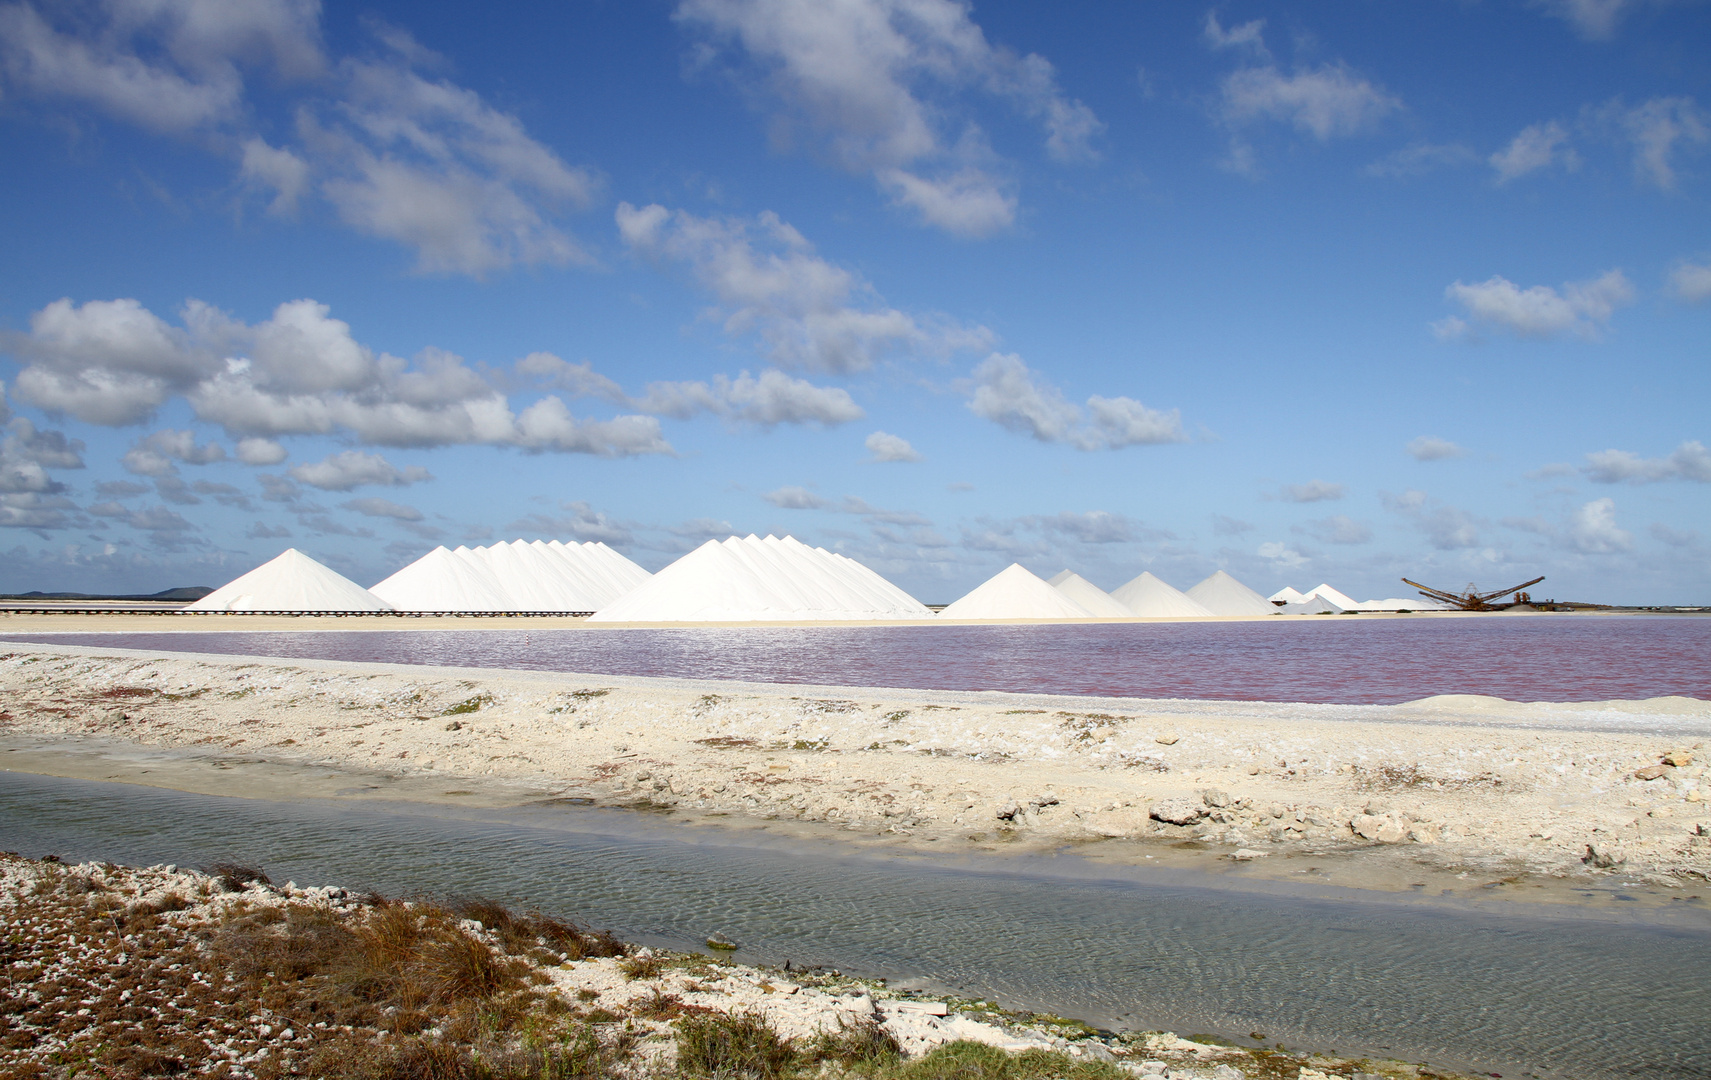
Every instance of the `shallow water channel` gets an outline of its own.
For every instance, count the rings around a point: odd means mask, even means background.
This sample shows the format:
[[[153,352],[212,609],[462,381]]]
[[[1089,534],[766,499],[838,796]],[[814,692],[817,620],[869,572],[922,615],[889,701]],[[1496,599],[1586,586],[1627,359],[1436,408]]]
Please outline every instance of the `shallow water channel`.
[[[139,786],[0,772],[0,847],[21,853],[134,864],[202,864],[228,858],[261,865],[277,881],[342,885],[393,894],[485,895],[608,928],[629,939],[687,951],[716,929],[740,942],[739,961],[816,964],[1083,1018],[1101,1026],[1243,1036],[1257,1031],[1292,1048],[1392,1057],[1511,1076],[1708,1077],[1711,1069],[1711,920],[1704,917],[1546,917],[1432,904],[1417,898],[1222,889],[1087,864],[1074,858],[953,862],[859,854],[746,833],[691,830],[631,812],[559,805],[480,811],[398,803],[274,802],[195,795]]]

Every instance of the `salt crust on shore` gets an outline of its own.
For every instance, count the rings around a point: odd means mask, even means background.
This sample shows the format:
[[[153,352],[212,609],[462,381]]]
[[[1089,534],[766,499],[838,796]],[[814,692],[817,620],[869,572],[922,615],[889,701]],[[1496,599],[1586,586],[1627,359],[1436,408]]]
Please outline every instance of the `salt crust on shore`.
[[[0,732],[48,736],[89,735],[281,762],[377,770],[408,777],[507,783],[607,804],[790,821],[951,850],[1009,841],[1013,852],[1102,839],[1198,842],[1212,852],[1247,858],[1296,851],[1334,853],[1389,845],[1430,866],[1479,865],[1553,874],[1626,873],[1668,887],[1711,874],[1711,835],[1704,772],[1711,703],[1679,697],[1637,702],[1526,704],[1459,695],[1396,706],[1318,706],[785,686],[223,657],[176,656],[61,646],[13,645],[0,662]]]
[[[242,1078],[280,1069],[338,1028],[296,1022],[257,1001],[226,1000],[196,972],[203,939],[234,914],[254,921],[257,911],[315,910],[348,923],[364,920],[373,902],[342,887],[234,881],[169,864],[134,869],[101,862],[64,866],[0,852],[0,924],[12,927],[8,944],[20,967],[42,967],[16,1000],[21,1006],[10,1037],[0,1049],[0,1063],[34,1076],[67,1060],[94,1060],[100,1050],[148,1052],[135,1017],[155,1018],[154,1042],[166,1037],[179,1055],[174,1073]],[[877,1023],[911,1058],[953,1041],[977,1042],[1011,1052],[1038,1049],[1111,1064],[1153,1080],[1243,1080],[1293,1068],[1306,1080],[1347,1074],[1349,1066],[1384,1070],[1368,1076],[1464,1080],[1457,1075],[1401,1062],[1354,1062],[1197,1042],[1165,1031],[1104,1036],[1075,1021],[1005,1012],[988,1002],[939,1002],[825,969],[791,973],[694,954],[676,954],[628,946],[629,956],[527,963],[546,990],[558,996],[572,1015],[604,1014],[637,1040],[637,1068],[618,1070],[637,1077],[670,1074],[675,1056],[673,1024],[650,1008],[661,999],[693,1011],[759,1015],[782,1037],[801,1042],[863,1023]],[[145,926],[150,945],[118,932],[90,935],[87,913],[43,917],[42,890],[102,911],[114,928]],[[502,938],[478,920],[464,920],[457,931],[500,954]],[[82,1002],[85,1023],[60,1024],[64,1010],[49,1009],[49,1024],[31,1023],[37,1009]],[[651,973],[636,964],[654,959]],[[175,956],[193,963],[164,964]],[[127,948],[151,954],[127,957]]]

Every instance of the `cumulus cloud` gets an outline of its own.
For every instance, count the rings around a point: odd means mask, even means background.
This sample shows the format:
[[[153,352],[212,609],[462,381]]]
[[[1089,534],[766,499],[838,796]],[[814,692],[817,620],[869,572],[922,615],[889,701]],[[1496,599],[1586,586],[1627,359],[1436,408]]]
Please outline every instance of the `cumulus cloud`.
[[[1300,552],[1279,541],[1261,543],[1255,551],[1258,556],[1269,561],[1284,569],[1294,569],[1312,561]]]
[[[1281,492],[1281,498],[1288,502],[1305,503],[1340,500],[1347,492],[1344,484],[1320,480],[1313,480],[1306,483],[1285,486]]]
[[[974,369],[968,409],[1008,429],[1044,442],[1065,442],[1082,450],[1115,449],[1133,445],[1149,445],[1187,441],[1181,427],[1179,410],[1158,411],[1128,397],[1107,398],[1096,395],[1088,397],[1085,410],[1066,400],[1061,391],[1043,380],[1015,354],[992,354]]]
[[[1596,554],[1631,550],[1633,544],[1633,536],[1617,526],[1614,501],[1608,497],[1587,502],[1573,514],[1568,533],[1572,545],[1579,551]]]
[[[781,106],[773,132],[785,146],[801,128],[818,134],[828,158],[850,172],[872,174],[897,203],[913,209],[925,223],[965,236],[985,236],[1013,223],[1016,203],[974,123],[959,117],[955,94],[973,89],[1009,101],[1019,112],[1042,125],[1048,155],[1063,162],[1096,158],[1093,142],[1104,126],[1087,106],[1063,94],[1050,61],[991,44],[959,0],[852,0],[834,5],[807,0],[683,0],[675,16],[681,24],[708,32],[711,50],[734,42],[758,70]]]
[[[572,364],[549,352],[539,351],[528,354],[516,363],[515,370],[519,373],[536,377],[547,384],[567,392],[573,397],[595,397],[617,402],[628,402],[618,384],[606,376],[595,371],[587,360]]]
[[[1214,11],[1208,11],[1203,29],[1203,36],[1209,47],[1216,50],[1230,49],[1247,50],[1263,58],[1269,59],[1270,53],[1263,40],[1264,19],[1257,19],[1226,29],[1220,23]]]
[[[0,336],[0,346],[27,363],[17,380],[18,396],[51,412],[69,412],[88,422],[120,426],[145,419],[173,396],[183,396],[200,419],[217,424],[240,443],[242,461],[274,465],[285,458],[276,437],[293,434],[330,435],[348,433],[365,444],[400,447],[482,444],[613,456],[671,452],[652,417],[622,416],[609,420],[575,420],[557,396],[543,397],[516,415],[502,393],[452,353],[429,347],[411,361],[373,350],[355,339],[348,324],[331,316],[328,306],[304,298],[279,305],[269,318],[250,326],[195,300],[185,304],[181,326],[170,325],[133,300],[91,301],[79,307],[62,299],[32,315],[30,332]],[[567,380],[574,366],[566,364],[557,376]]]
[[[1634,155],[1632,166],[1636,181],[1666,191],[1673,190],[1677,184],[1675,156],[1678,149],[1703,149],[1711,140],[1711,118],[1689,97],[1653,98],[1629,109],[1618,99],[1605,106],[1599,115],[1615,124],[1632,146]]]
[[[1423,462],[1446,460],[1465,456],[1466,450],[1454,442],[1434,436],[1422,435],[1410,441],[1405,448],[1405,452],[1416,460]]]
[[[1711,263],[1697,263],[1681,260],[1671,270],[1668,281],[1671,293],[1678,299],[1690,304],[1702,304],[1711,301]]]
[[[399,29],[376,26],[379,48],[363,58],[327,59],[320,42],[320,4],[311,0],[257,0],[239,5],[192,0],[155,0],[145,4],[0,6],[0,78],[23,98],[79,101],[154,132],[219,134],[205,144],[234,155],[241,182],[268,200],[268,213],[288,217],[312,194],[326,200],[348,226],[411,248],[421,272],[483,275],[515,264],[591,262],[581,246],[556,223],[563,211],[586,208],[600,185],[592,171],[568,164],[527,133],[520,120],[449,80],[425,76],[416,69],[434,58]],[[249,130],[254,109],[245,92],[246,76],[258,67],[289,94],[297,122],[291,145],[273,145]]]
[[[269,466],[279,464],[287,458],[288,453],[282,445],[272,439],[257,437],[241,438],[236,445],[236,458],[243,463],[255,466]]]
[[[938,355],[990,346],[993,334],[984,327],[965,328],[943,317],[923,320],[887,306],[869,284],[856,275],[819,257],[802,234],[769,210],[752,219],[702,217],[652,204],[637,208],[626,202],[617,207],[616,219],[622,239],[634,254],[655,261],[685,264],[698,284],[716,298],[721,308],[711,313],[731,336],[755,335],[765,356],[783,366],[830,372],[860,371],[893,353]]]
[[[1212,514],[1212,526],[1214,535],[1231,536],[1238,536],[1255,530],[1257,526],[1249,522],[1222,514]]]
[[[566,517],[532,514],[508,525],[506,530],[518,533],[525,537],[558,538],[569,536],[581,542],[603,542],[615,545],[626,545],[634,539],[629,525],[614,519],[603,511],[597,511],[586,501],[568,501],[560,503],[558,509],[566,512]]]
[[[903,526],[927,526],[932,524],[931,520],[916,512],[904,510],[893,510],[875,506],[856,496],[846,496],[835,508],[841,512],[861,517],[871,524],[876,523]]]
[[[922,460],[922,455],[914,449],[907,439],[882,431],[875,431],[866,438],[864,445],[871,455],[869,462],[918,462]]]
[[[1698,440],[1686,440],[1666,457],[1646,459],[1628,451],[1613,449],[1587,454],[1587,463],[1582,470],[1593,482],[1610,484],[1619,483],[1641,484],[1677,480],[1711,484],[1711,452]]]
[[[785,486],[762,495],[763,499],[775,506],[787,509],[818,509],[827,506],[827,500],[799,486]]]
[[[246,539],[275,539],[288,538],[292,536],[290,529],[284,526],[270,526],[257,520],[245,534]]]
[[[1625,13],[1637,5],[1636,0],[1533,0],[1533,5],[1568,23],[1585,39],[1595,41],[1608,39],[1613,36],[1618,23]]]
[[[1223,118],[1234,127],[1258,120],[1272,120],[1289,124],[1323,143],[1337,137],[1354,135],[1375,125],[1383,117],[1403,106],[1400,100],[1341,64],[1327,64],[1286,75],[1272,66],[1244,68],[1228,75],[1221,86]]]
[[[420,510],[379,497],[366,497],[348,501],[340,505],[344,508],[370,517],[387,518],[403,522],[421,522],[424,516]]]
[[[756,377],[744,371],[734,378],[720,374],[707,381],[657,382],[649,385],[641,398],[631,399],[630,404],[641,412],[686,419],[704,411],[735,422],[770,428],[782,423],[815,423],[828,427],[863,418],[865,413],[842,388],[818,386],[770,368]]]
[[[1516,135],[1506,147],[1493,153],[1487,160],[1496,173],[1496,182],[1501,185],[1528,174],[1554,165],[1571,172],[1580,166],[1580,158],[1568,144],[1569,134],[1566,128],[1557,120],[1529,126]]]
[[[1431,500],[1423,491],[1409,490],[1398,496],[1385,495],[1384,500],[1386,508],[1413,524],[1424,535],[1432,546],[1439,550],[1455,550],[1475,548],[1480,544],[1479,522],[1465,510]]]
[[[288,470],[289,475],[296,480],[322,490],[349,491],[360,485],[403,486],[432,479],[431,473],[420,466],[411,466],[400,469],[379,455],[358,451],[346,451],[331,455],[319,462],[300,464]]]
[[[1477,340],[1476,326],[1489,326],[1523,338],[1548,339],[1567,333],[1595,340],[1618,308],[1633,303],[1636,293],[1621,270],[1612,270],[1591,281],[1565,283],[1560,289],[1542,285],[1522,289],[1500,275],[1474,285],[1458,281],[1446,288],[1445,297],[1462,305],[1472,322],[1455,315],[1433,324],[1436,333],[1443,340]]]
[[[1085,544],[1129,543],[1158,533],[1123,515],[1104,511],[1094,511],[1078,513],[1068,511],[1048,516],[1031,516],[1021,520],[1042,532],[1066,537]]]
[[[224,460],[227,456],[224,447],[217,443],[198,444],[193,431],[168,429],[152,433],[137,441],[120,460],[124,468],[134,474],[155,477],[163,477],[177,474],[176,463],[203,465]]]
[[[11,494],[31,493],[56,494],[64,490],[64,485],[49,475],[49,469],[79,469],[84,467],[82,456],[85,447],[83,441],[68,438],[62,431],[40,430],[28,419],[19,416],[6,423],[4,436],[0,438],[0,493]]]

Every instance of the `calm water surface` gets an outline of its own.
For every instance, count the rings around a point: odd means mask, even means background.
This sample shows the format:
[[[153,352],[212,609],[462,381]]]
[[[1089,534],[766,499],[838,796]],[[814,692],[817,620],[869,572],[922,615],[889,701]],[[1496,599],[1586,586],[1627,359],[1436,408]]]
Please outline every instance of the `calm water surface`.
[[[1514,1076],[1679,1078],[1711,1076],[1711,921],[1694,900],[1671,905],[1674,920],[1542,919],[1388,902],[1314,899],[1167,884],[1074,861],[945,865],[883,857],[839,857],[829,849],[725,835],[723,843],[622,812],[577,808],[532,808],[490,813],[326,803],[280,804],[0,772],[0,846],[28,854],[145,864],[234,858],[260,864],[278,881],[333,883],[397,894],[488,895],[613,929],[626,938],[688,950],[717,928],[743,944],[739,960],[830,964],[852,973],[914,979],[1115,1027],[1245,1035],[1258,1030],[1292,1047],[1381,1055]]]
[[[8,634],[9,639],[170,651],[786,683],[1119,696],[1371,704],[1401,702],[1436,694],[1482,694],[1522,701],[1637,699],[1670,694],[1711,700],[1711,618],[1668,616],[1364,619],[1358,616],[1280,617],[1274,622],[994,626],[493,630],[424,630],[292,633],[194,632],[107,634]]]

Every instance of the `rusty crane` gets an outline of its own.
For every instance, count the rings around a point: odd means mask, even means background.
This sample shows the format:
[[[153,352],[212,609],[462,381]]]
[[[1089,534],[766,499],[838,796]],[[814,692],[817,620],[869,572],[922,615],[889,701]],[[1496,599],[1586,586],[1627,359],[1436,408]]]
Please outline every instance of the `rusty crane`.
[[[1517,586],[1489,592],[1480,592],[1471,583],[1462,594],[1432,588],[1406,578],[1402,579],[1405,584],[1415,587],[1424,596],[1465,611],[1486,611],[1530,602],[1530,597],[1523,590],[1544,580],[1544,575]],[[1492,602],[1512,593],[1516,594],[1515,600],[1505,604],[1496,604]]]

